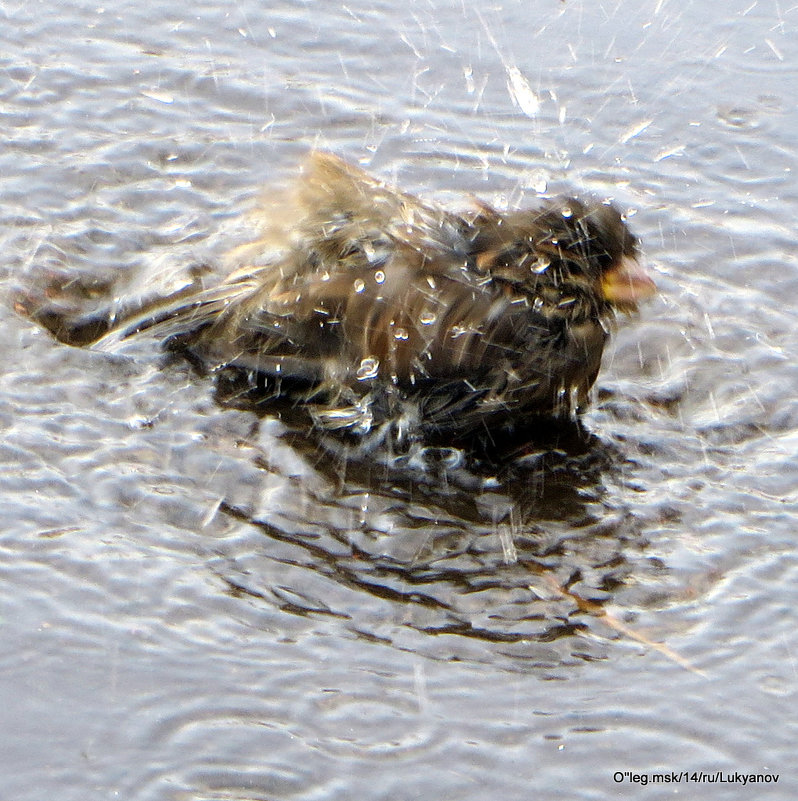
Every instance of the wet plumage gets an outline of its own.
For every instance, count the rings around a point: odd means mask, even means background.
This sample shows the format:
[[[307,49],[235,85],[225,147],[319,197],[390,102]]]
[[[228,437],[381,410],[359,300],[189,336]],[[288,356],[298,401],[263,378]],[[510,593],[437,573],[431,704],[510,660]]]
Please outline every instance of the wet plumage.
[[[399,192],[333,156],[314,153],[300,179],[287,223],[238,253],[247,263],[218,285],[160,303],[123,322],[104,335],[108,342],[149,328],[173,349],[182,349],[211,368],[237,368],[265,392],[306,402],[319,426],[363,434],[387,424],[403,435],[412,431],[459,434],[525,422],[534,417],[570,416],[583,406],[599,370],[608,324],[616,311],[633,311],[638,301],[653,293],[653,285],[636,264],[637,242],[613,205],[584,203],[572,198],[546,201],[539,209],[502,214],[480,203],[469,213],[452,213]]]

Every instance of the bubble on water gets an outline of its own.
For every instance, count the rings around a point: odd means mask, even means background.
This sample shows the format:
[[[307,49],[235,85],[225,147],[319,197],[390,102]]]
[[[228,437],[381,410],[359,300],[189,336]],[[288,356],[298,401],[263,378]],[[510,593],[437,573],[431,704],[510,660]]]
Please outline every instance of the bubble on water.
[[[356,279],[353,284],[354,291],[357,293],[362,293],[365,288],[365,282],[361,279]]]
[[[379,372],[379,359],[371,356],[363,358],[356,373],[356,378],[361,381],[371,380],[377,377]]]

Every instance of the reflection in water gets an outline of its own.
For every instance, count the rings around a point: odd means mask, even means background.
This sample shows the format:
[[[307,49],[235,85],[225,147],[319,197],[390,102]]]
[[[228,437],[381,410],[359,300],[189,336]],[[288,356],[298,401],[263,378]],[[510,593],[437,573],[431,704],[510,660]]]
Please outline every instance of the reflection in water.
[[[231,519],[254,526],[271,540],[289,546],[274,557],[303,570],[303,580],[280,588],[259,579],[258,559],[248,554],[225,563],[219,572],[232,591],[300,615],[328,615],[347,618],[358,636],[394,641],[396,625],[427,635],[452,634],[483,641],[515,644],[518,654],[557,663],[570,656],[575,641],[563,642],[563,650],[536,652],[534,643],[552,643],[575,634],[611,633],[605,626],[595,626],[595,615],[634,568],[634,560],[642,546],[634,519],[605,497],[607,478],[617,481],[625,459],[617,448],[588,433],[579,422],[514,435],[503,442],[483,442],[461,447],[416,444],[403,454],[380,449],[365,456],[330,436],[309,436],[303,411],[272,403],[262,405],[259,411],[278,412],[288,428],[279,440],[301,457],[307,471],[293,479],[293,491],[278,497],[271,494],[263,509],[254,510],[223,502],[219,510]],[[359,602],[323,591],[319,577],[355,592]],[[249,407],[246,396],[229,392],[226,398],[220,386],[219,402]],[[262,450],[260,466],[265,471],[280,470],[267,445]],[[369,626],[374,615],[362,609],[380,601],[380,625]],[[600,654],[580,641],[580,655],[597,659]],[[385,626],[386,616],[395,626]]]

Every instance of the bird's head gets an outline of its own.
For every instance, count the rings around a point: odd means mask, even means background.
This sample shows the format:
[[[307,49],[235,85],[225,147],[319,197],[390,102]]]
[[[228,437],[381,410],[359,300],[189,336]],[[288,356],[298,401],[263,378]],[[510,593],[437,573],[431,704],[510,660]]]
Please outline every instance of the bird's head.
[[[546,287],[593,298],[601,308],[630,312],[635,311],[639,302],[655,294],[656,286],[640,265],[638,241],[615,206],[608,203],[585,203],[574,198],[554,199],[538,211],[519,211],[505,215],[483,211],[475,244],[478,266],[498,279],[529,287],[533,292]]]

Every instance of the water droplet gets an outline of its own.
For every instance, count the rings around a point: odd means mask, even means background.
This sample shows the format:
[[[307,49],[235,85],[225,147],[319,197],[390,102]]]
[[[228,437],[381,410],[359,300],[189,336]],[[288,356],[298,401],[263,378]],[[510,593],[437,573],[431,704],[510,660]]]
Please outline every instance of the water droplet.
[[[573,212],[571,208],[566,206],[567,207],[563,207],[561,211],[563,218],[568,219],[572,217],[573,216]]]
[[[381,270],[377,270],[374,274],[374,279],[377,284],[382,284],[385,280],[385,273]]]
[[[540,274],[546,271],[546,270],[551,264],[550,260],[544,258],[540,258],[533,262],[530,269],[533,273]]]
[[[393,334],[395,339],[400,340],[406,340],[410,337],[406,328],[400,327],[396,327]]]
[[[370,356],[363,358],[356,373],[356,378],[361,381],[371,380],[377,377],[379,372],[379,359]]]
[[[424,310],[421,314],[419,318],[422,325],[431,325],[437,321],[437,315],[435,312],[428,310]]]
[[[362,293],[365,288],[365,282],[361,279],[355,279],[353,286],[355,293]]]
[[[522,177],[522,187],[525,189],[530,189],[540,195],[546,194],[548,187],[546,173],[542,170],[536,170],[523,176]]]

